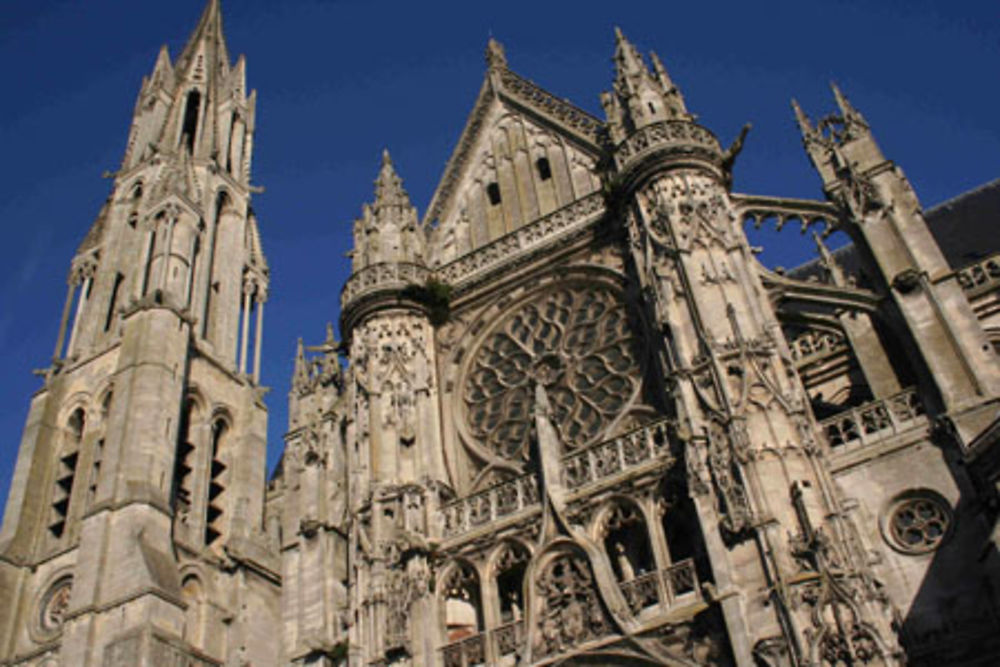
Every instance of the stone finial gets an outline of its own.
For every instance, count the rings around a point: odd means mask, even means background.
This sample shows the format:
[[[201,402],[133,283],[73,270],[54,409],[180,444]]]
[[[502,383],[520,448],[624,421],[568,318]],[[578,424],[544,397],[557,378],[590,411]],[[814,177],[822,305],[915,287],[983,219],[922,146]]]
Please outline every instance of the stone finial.
[[[485,55],[487,64],[490,69],[507,69],[507,64],[505,50],[502,44],[491,36],[488,41]]]

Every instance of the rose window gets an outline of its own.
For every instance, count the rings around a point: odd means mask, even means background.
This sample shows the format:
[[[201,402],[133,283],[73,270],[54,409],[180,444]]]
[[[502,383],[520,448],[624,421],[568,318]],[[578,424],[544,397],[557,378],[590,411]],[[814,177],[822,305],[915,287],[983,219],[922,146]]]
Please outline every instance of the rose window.
[[[636,342],[618,293],[608,287],[594,285],[550,289],[512,311],[486,338],[474,357],[463,391],[470,433],[494,454],[504,459],[527,460],[533,419],[534,387],[539,382],[545,387],[552,409],[552,420],[562,442],[570,449],[582,447],[601,438],[617,417],[625,411],[639,387],[639,367]]]
[[[946,505],[935,497],[919,496],[905,499],[894,506],[888,521],[888,532],[896,547],[912,553],[922,553],[934,550],[939,547],[946,535],[951,522],[951,511]]]

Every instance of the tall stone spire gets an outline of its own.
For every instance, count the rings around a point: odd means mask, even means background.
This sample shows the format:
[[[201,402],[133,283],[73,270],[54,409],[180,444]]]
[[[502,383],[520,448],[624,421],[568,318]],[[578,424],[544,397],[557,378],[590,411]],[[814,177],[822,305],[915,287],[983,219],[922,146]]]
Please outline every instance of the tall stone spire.
[[[655,53],[650,54],[654,69],[651,73],[636,47],[625,37],[620,28],[615,27],[616,45],[613,61],[617,70],[612,92],[602,94],[602,99],[614,141],[621,141],[628,133],[656,122],[670,120],[694,120],[693,116],[687,111],[683,97],[668,75],[662,63]]]

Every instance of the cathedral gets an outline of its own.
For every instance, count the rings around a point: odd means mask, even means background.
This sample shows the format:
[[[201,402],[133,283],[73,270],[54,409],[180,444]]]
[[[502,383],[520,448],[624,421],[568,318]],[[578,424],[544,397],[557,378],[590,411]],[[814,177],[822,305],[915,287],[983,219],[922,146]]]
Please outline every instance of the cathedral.
[[[1000,180],[925,211],[902,170],[883,155],[863,114],[834,86],[831,112],[814,119],[793,103],[805,150],[822,182],[822,201],[733,192],[731,174],[744,142],[725,146],[701,124],[656,54],[643,55],[616,30],[611,79],[597,118],[510,70],[501,44],[488,41],[483,85],[426,212],[419,216],[388,153],[353,228],[352,272],[341,292],[339,331],[305,332],[294,362],[284,454],[269,477],[266,460],[268,414],[260,381],[261,345],[270,274],[251,198],[256,93],[247,89],[246,61],[227,50],[218,0],[209,0],[192,36],[176,58],[164,47],[140,88],[124,156],[108,198],[72,259],[52,362],[30,403],[0,537],[0,665],[108,667],[667,665],[810,666],[1000,664],[1000,244],[992,227],[1000,213]],[[788,271],[763,267],[746,233],[752,226],[790,224],[812,233],[816,259]],[[834,232],[851,242],[830,248]]]

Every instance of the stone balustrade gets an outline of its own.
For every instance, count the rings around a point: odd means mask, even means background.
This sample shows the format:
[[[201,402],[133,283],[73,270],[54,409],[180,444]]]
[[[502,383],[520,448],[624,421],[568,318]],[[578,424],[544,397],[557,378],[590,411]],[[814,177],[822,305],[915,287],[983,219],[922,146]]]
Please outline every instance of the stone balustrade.
[[[852,408],[820,422],[820,426],[829,446],[833,449],[843,449],[869,445],[918,426],[925,413],[923,405],[914,389],[908,389],[888,398],[874,401]]]
[[[341,296],[341,303],[342,307],[364,295],[386,288],[404,288],[409,285],[424,285],[431,276],[431,271],[422,265],[411,263],[380,263],[368,266],[353,274],[344,285]]]
[[[444,667],[468,667],[486,663],[484,634],[480,633],[451,642],[441,649]]]
[[[572,491],[652,460],[669,457],[669,428],[672,421],[664,419],[634,430],[612,439],[569,454],[563,458],[563,483]],[[440,510],[443,521],[443,537],[450,538],[537,505],[539,500],[538,477],[529,473],[443,505]]]
[[[525,634],[524,621],[516,620],[501,625],[491,632],[497,656],[503,656],[513,654],[523,645]]]
[[[511,256],[529,250],[561,232],[577,225],[582,225],[605,211],[604,194],[595,192],[542,217],[442,266],[435,274],[436,279],[451,285],[458,285],[469,277],[505,262],[509,263]]]
[[[961,269],[957,273],[958,280],[964,290],[969,291],[977,290],[984,287],[1000,285],[1000,254],[996,254],[981,261]]]
[[[530,474],[515,478],[444,505],[440,510],[444,520],[443,531],[446,538],[458,535],[500,518],[514,514],[537,504],[539,499],[538,492],[538,480],[536,475]]]
[[[563,458],[563,483],[569,490],[575,490],[651,460],[669,456],[669,434],[670,420],[661,420],[627,433],[608,441],[602,442],[572,453]]]
[[[619,169],[651,150],[674,148],[687,154],[697,150],[721,160],[722,151],[718,140],[709,130],[689,121],[671,120],[653,123],[634,132],[617,146],[615,153],[615,161]]]
[[[621,590],[630,609],[634,615],[639,615],[643,610],[656,607],[668,608],[677,603],[678,599],[691,594],[698,595],[699,591],[696,570],[692,559],[685,559],[659,571],[647,573],[619,583]]]

